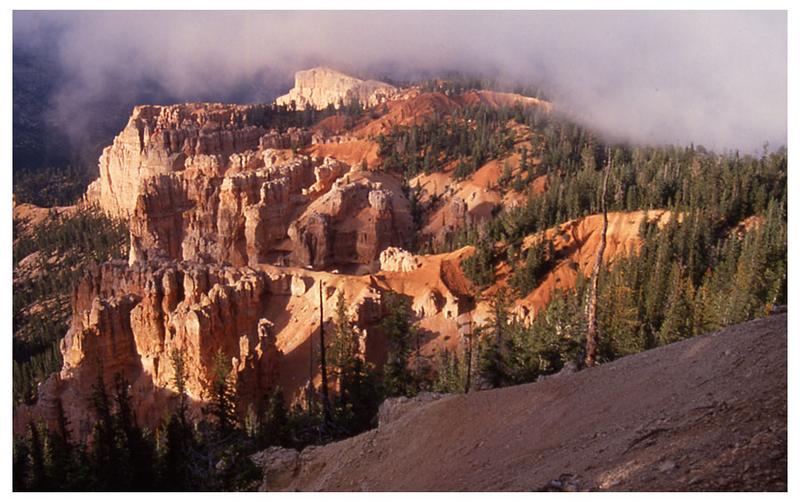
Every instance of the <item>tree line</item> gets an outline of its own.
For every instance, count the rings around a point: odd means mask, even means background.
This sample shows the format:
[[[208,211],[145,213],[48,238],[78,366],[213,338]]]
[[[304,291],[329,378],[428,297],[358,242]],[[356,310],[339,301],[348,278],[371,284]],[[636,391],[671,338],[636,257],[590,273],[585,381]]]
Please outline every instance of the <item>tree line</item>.
[[[25,222],[14,220],[13,262],[14,266],[13,309],[13,387],[14,403],[35,401],[37,384],[61,367],[60,341],[66,333],[71,312],[70,299],[73,288],[90,262],[102,262],[126,257],[129,236],[127,227],[123,221],[107,217],[94,207],[78,207],[74,211],[59,214],[54,212],[30,230],[24,230]],[[19,268],[20,260],[37,252],[33,265],[34,273],[23,273]]]
[[[453,175],[460,180],[467,177],[490,159],[499,158],[512,152],[515,136],[513,130],[505,126],[507,121],[514,117],[518,109],[506,107],[494,108],[483,105],[467,105],[446,115],[437,113],[423,121],[407,126],[396,125],[387,133],[378,135],[375,139],[379,146],[379,154],[383,161],[383,170],[402,173],[408,180],[419,174],[439,171],[450,162],[458,162]]]
[[[176,373],[172,385],[175,394],[175,406],[155,430],[144,429],[137,421],[127,381],[117,374],[110,386],[104,381],[101,367],[89,401],[96,421],[89,441],[72,441],[62,409],[57,425],[48,429],[42,422],[29,424],[25,435],[14,439],[14,490],[180,491],[193,490],[251,490],[257,488],[261,474],[249,456],[270,446],[302,449],[306,445],[321,444],[355,435],[375,426],[378,407],[386,397],[413,395],[420,390],[422,381],[412,369],[413,346],[416,328],[412,325],[408,300],[391,292],[386,297],[387,314],[380,325],[389,341],[386,359],[381,370],[366,361],[358,329],[349,318],[348,306],[341,292],[337,299],[332,331],[326,346],[329,352],[326,369],[330,372],[331,416],[325,417],[319,389],[307,388],[307,400],[289,406],[280,387],[274,385],[256,406],[240,409],[229,360],[221,351],[215,357],[207,402],[202,407],[202,419],[190,420],[189,399],[186,390],[186,362],[183,352],[173,351],[169,360]]]

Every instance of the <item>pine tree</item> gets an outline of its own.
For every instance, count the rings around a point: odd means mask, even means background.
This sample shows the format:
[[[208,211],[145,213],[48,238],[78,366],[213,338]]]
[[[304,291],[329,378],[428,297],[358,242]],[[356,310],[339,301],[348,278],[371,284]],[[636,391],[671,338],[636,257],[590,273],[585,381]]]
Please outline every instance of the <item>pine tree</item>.
[[[492,315],[489,321],[489,325],[483,330],[487,334],[481,354],[480,367],[480,377],[494,387],[506,386],[510,380],[508,364],[509,324],[509,316],[508,311],[510,304],[508,291],[501,287],[492,298],[490,302]]]
[[[99,365],[97,380],[93,387],[91,399],[95,414],[95,421],[90,459],[93,480],[91,489],[101,491],[119,489],[119,480],[116,475],[116,470],[120,464],[121,454],[118,442],[118,433],[112,410],[112,404],[106,389],[104,381],[102,365]]]
[[[359,333],[350,320],[343,292],[338,293],[333,336],[331,343],[331,366],[338,385],[338,391],[334,401],[336,420],[340,427],[353,433],[366,429],[377,411],[379,392],[373,368],[364,361],[364,355],[360,353]]]
[[[289,433],[288,415],[282,389],[276,386],[269,395],[268,400],[264,426],[262,430],[264,437],[264,443],[268,445],[273,445],[287,447],[291,447],[291,439]]]
[[[25,438],[14,438],[13,444],[12,463],[12,489],[16,492],[30,490],[29,480],[31,475],[30,454],[29,442],[27,437]]]
[[[436,377],[432,387],[435,392],[450,393],[460,393],[464,391],[466,378],[466,365],[464,361],[466,357],[460,359],[456,352],[445,348],[441,350],[437,356],[436,365],[437,370]]]
[[[208,411],[215,419],[218,433],[224,436],[232,432],[236,424],[235,403],[235,394],[229,378],[230,366],[230,362],[220,348],[214,357],[212,386],[211,393],[211,400]]]
[[[600,299],[601,304],[607,307],[600,312],[598,321],[602,332],[606,334],[606,338],[601,341],[600,358],[604,360],[612,360],[619,357],[644,351],[645,343],[642,334],[637,302],[634,289],[631,284],[632,280],[628,272],[629,264],[634,262],[627,262],[617,264],[616,273],[609,273],[604,276],[603,281],[608,286],[601,292]]]
[[[43,436],[44,425],[40,424],[29,423],[28,428],[30,460],[30,470],[31,474],[29,488],[34,491],[46,491],[51,489],[47,475],[44,453]]]
[[[191,428],[184,422],[179,413],[175,412],[170,417],[165,427],[165,439],[166,443],[162,457],[162,484],[161,489],[168,491],[183,491],[197,488],[192,477],[192,460],[195,443]]]
[[[128,480],[128,488],[146,491],[154,489],[155,473],[154,467],[155,461],[155,454],[152,443],[148,441],[143,432],[136,422],[135,414],[131,404],[131,397],[129,393],[129,385],[126,379],[119,373],[115,375],[115,398],[117,411],[115,415],[117,427],[121,433],[122,449],[124,453],[123,463],[127,469],[121,469],[123,478]]]
[[[696,295],[691,281],[683,276],[683,271],[678,263],[674,263],[669,280],[670,292],[664,319],[657,336],[658,345],[664,345],[690,337],[693,333],[693,300]]]
[[[475,246],[475,252],[468,257],[463,259],[461,263],[462,269],[469,279],[478,287],[485,287],[491,284],[494,279],[494,255],[493,244],[487,236],[483,236]]]
[[[85,486],[87,479],[80,466],[75,461],[73,457],[76,452],[74,445],[70,442],[68,424],[60,399],[56,399],[57,424],[56,428],[47,431],[46,451],[45,455],[48,474],[52,490],[70,490],[81,489]]]
[[[510,164],[506,161],[503,165],[503,169],[500,176],[497,180],[498,186],[506,190],[509,186],[513,177],[512,169]]]
[[[409,303],[407,299],[394,292],[388,292],[385,297],[385,303],[387,310],[387,314],[381,322],[381,326],[387,338],[388,347],[386,361],[384,365],[383,385],[387,396],[410,396],[416,392],[416,383],[408,367],[409,358],[412,351],[412,342],[414,329],[408,319]]]
[[[552,241],[545,242],[544,238],[538,238],[528,249],[525,254],[525,259],[521,267],[515,267],[513,274],[509,280],[509,284],[516,292],[519,296],[523,297],[527,295],[539,285],[542,276],[547,268],[549,259],[555,254],[552,248]]]
[[[175,348],[170,353],[170,360],[173,368],[174,376],[172,382],[177,392],[179,400],[177,414],[182,423],[186,423],[186,416],[188,409],[188,397],[186,389],[187,370],[185,363],[185,350]]]
[[[352,360],[358,356],[359,345],[358,334],[348,317],[348,307],[345,300],[343,291],[339,291],[337,298],[336,313],[335,315],[333,335],[330,344],[330,365],[335,378],[340,379],[346,368],[350,365]]]
[[[612,160],[609,152],[606,164],[602,187],[601,203],[603,218],[603,226],[601,232],[601,239],[595,259],[591,280],[591,287],[589,291],[590,296],[587,301],[587,319],[586,348],[584,362],[585,366],[590,367],[595,364],[599,337],[597,319],[597,311],[598,293],[600,273],[603,263],[602,261],[606,246],[606,237],[608,226],[608,221],[606,201],[607,189],[608,181],[612,165]]]
[[[188,405],[187,401],[186,384],[187,374],[185,364],[185,352],[181,349],[173,349],[170,356],[174,374],[173,383],[178,393],[179,401],[178,406],[173,412],[164,428],[165,442],[164,451],[162,455],[162,466],[163,489],[170,491],[181,491],[191,489],[192,484],[190,460],[194,443],[193,431],[187,419]]]

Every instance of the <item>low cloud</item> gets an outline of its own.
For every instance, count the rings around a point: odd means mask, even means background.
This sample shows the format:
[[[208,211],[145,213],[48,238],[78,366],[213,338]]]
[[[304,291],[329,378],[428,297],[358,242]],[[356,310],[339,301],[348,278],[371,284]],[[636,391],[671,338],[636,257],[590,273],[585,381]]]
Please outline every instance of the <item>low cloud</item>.
[[[640,143],[702,144],[715,150],[738,149],[753,153],[766,141],[778,146],[787,140],[787,33],[785,12],[544,12],[14,12],[14,46],[38,50],[56,50],[64,75],[53,95],[54,120],[77,131],[93,119],[98,107],[91,105],[111,99],[131,106],[136,100],[165,101],[211,100],[268,101],[290,88],[294,71],[321,63],[363,76],[402,79],[454,70],[542,86],[558,106],[609,136]]]

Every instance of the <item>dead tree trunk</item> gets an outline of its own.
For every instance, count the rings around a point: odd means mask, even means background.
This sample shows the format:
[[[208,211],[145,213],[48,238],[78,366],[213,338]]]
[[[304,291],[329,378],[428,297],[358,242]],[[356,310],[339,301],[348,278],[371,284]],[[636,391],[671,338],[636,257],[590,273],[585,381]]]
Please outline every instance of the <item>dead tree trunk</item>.
[[[321,377],[321,388],[323,405],[324,421],[325,425],[332,424],[332,419],[329,395],[328,386],[326,358],[326,352],[324,330],[323,294],[324,282],[320,280],[319,291],[320,321],[320,355]]]
[[[309,344],[308,342],[309,350],[309,372],[307,384],[305,388],[306,409],[309,413],[312,409],[314,398],[314,368],[315,370],[314,359],[313,330],[309,336]]]
[[[587,304],[587,326],[585,352],[584,367],[590,367],[594,366],[596,360],[598,341],[599,336],[597,326],[597,311],[599,276],[602,265],[602,261],[606,246],[608,222],[606,202],[607,186],[612,163],[610,148],[607,153],[601,200],[601,205],[603,216],[603,224],[600,244],[596,256],[592,274],[588,301]]]
[[[473,351],[473,334],[472,317],[472,313],[470,310],[469,325],[468,344],[467,348],[466,361],[466,377],[465,388],[464,393],[469,393],[471,386],[471,381],[472,377],[471,372],[472,367]]]

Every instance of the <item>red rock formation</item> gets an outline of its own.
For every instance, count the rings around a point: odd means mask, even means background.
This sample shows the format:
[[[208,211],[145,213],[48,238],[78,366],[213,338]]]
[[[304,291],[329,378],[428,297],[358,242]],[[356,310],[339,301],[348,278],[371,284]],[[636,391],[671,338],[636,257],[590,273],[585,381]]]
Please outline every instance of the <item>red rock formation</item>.
[[[312,259],[308,244],[289,238],[289,224],[318,198],[341,196],[340,190],[331,190],[335,181],[350,171],[350,166],[336,160],[296,155],[285,149],[307,146],[311,140],[311,131],[291,128],[282,133],[262,127],[271,109],[263,106],[197,104],[187,105],[137,107],[127,125],[100,159],[100,178],[90,186],[86,196],[110,214],[127,216],[130,222],[131,240],[130,263],[156,258],[225,263],[237,266],[284,262],[290,254],[294,263],[325,268],[340,265],[372,265],[385,247],[403,242],[410,230],[404,219],[405,205],[394,196],[391,204],[369,215],[356,214],[366,207],[370,198],[379,205],[380,191],[360,198],[358,203],[321,210],[320,218],[308,218],[310,226],[301,232],[316,236],[323,248],[329,240],[320,222],[329,215],[338,245],[347,237],[338,222],[348,219],[366,224],[358,244],[359,252],[353,256],[340,252],[332,256],[325,252]]]
[[[136,252],[131,261],[159,255],[178,260],[227,262],[237,266],[267,262],[271,251],[286,238],[286,232],[292,213],[306,202],[301,190],[313,184],[314,174],[311,160],[304,157],[280,165],[267,167],[259,160],[252,161],[258,168],[222,175],[210,175],[190,167],[179,173],[148,178],[143,184],[130,220],[132,242]]]
[[[262,316],[268,303],[281,293],[272,293],[272,280],[264,273],[249,268],[154,261],[130,267],[123,263],[106,263],[88,271],[74,291],[72,324],[60,347],[65,360],[61,372],[51,377],[40,389],[39,412],[53,420],[53,401],[60,399],[74,433],[82,437],[89,433],[92,423],[89,399],[100,374],[108,387],[119,373],[130,383],[137,416],[145,425],[154,426],[168,413],[175,396],[174,377],[171,355],[174,350],[182,351],[186,364],[187,392],[190,400],[197,403],[207,400],[212,379],[215,354],[221,352],[231,363],[231,377],[236,384],[240,405],[257,404],[275,383],[282,356],[276,345],[276,335],[269,320]]]
[[[100,178],[90,185],[87,194],[88,199],[99,204],[107,212],[118,215],[126,215],[133,211],[141,181],[151,176],[183,170],[196,157],[206,157],[207,164],[214,164],[234,153],[256,148],[261,138],[268,131],[260,125],[268,111],[267,106],[248,106],[213,104],[192,104],[188,105],[158,106],[150,105],[135,107],[126,127],[114,140],[113,144],[105,149],[100,159]]]
[[[325,281],[324,298],[333,303],[337,291],[345,292],[355,324],[362,330],[362,351],[371,362],[380,363],[385,357],[385,343],[378,325],[383,314],[382,297],[390,289],[413,298],[412,308],[426,334],[422,350],[430,356],[437,347],[459,344],[458,317],[464,313],[446,280],[457,272],[442,273],[448,263],[455,270],[464,252],[428,257],[403,256],[396,265],[380,269],[380,254],[389,247],[406,247],[414,229],[407,199],[396,175],[367,169],[377,166],[377,144],[367,139],[338,138],[344,143],[312,145],[315,134],[305,129],[270,130],[272,107],[211,104],[136,107],[127,125],[100,158],[100,177],[88,189],[86,198],[109,213],[128,219],[131,236],[129,263],[107,263],[88,270],[74,291],[72,323],[61,345],[64,367],[40,386],[38,404],[15,411],[16,431],[33,415],[54,420],[60,400],[75,435],[85,438],[94,423],[88,399],[100,374],[108,387],[120,373],[130,384],[138,421],[151,428],[162,421],[176,401],[171,353],[176,350],[183,352],[187,370],[187,389],[195,415],[208,397],[215,355],[220,351],[231,363],[231,379],[236,381],[240,410],[259,403],[273,385],[280,384],[290,397],[308,383],[308,348],[318,323],[317,281]],[[448,229],[467,220],[469,207],[462,199],[448,201]],[[346,275],[333,272],[334,268],[343,272],[375,275]],[[327,307],[328,321],[335,310]]]
[[[291,369],[281,372],[282,348],[295,347],[294,336],[309,333],[288,325],[284,317],[316,308],[306,294],[313,281],[293,273],[271,273],[254,267],[291,257],[296,265],[315,265],[322,268],[353,265],[372,266],[384,248],[401,243],[411,230],[407,204],[397,180],[381,173],[354,173],[349,181],[350,166],[337,160],[293,154],[292,149],[311,144],[310,131],[293,129],[280,133],[263,127],[270,107],[202,104],[136,107],[129,122],[100,159],[100,178],[91,185],[86,197],[110,214],[127,217],[132,235],[129,263],[107,263],[87,271],[74,290],[72,324],[61,345],[63,369],[40,387],[38,404],[31,408],[21,407],[14,417],[18,427],[33,415],[55,420],[59,400],[77,437],[86,437],[94,423],[88,399],[100,375],[109,388],[118,373],[130,383],[137,417],[144,425],[155,426],[167,415],[175,399],[171,355],[174,350],[183,351],[187,370],[187,389],[195,414],[208,397],[215,354],[220,350],[231,362],[231,377],[235,380],[241,406],[259,403],[281,373],[294,374],[295,359],[286,362]],[[360,278],[353,278],[363,298],[352,298],[361,327],[380,318],[380,294],[367,288]],[[331,235],[321,239],[319,259],[294,248],[301,243],[288,235],[292,223],[301,235]],[[315,231],[313,214],[331,225]],[[285,306],[294,294],[296,306]]]
[[[337,180],[329,191],[309,205],[303,213],[290,226],[288,234],[292,242],[292,262],[301,265],[309,265],[317,269],[327,269],[333,267],[342,267],[358,271],[378,271],[380,252],[390,246],[405,246],[413,231],[408,202],[403,195],[399,184],[391,177],[381,173],[353,173]]]

